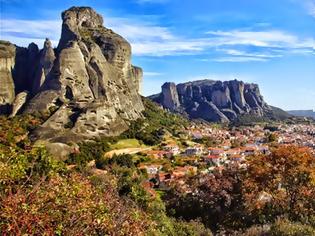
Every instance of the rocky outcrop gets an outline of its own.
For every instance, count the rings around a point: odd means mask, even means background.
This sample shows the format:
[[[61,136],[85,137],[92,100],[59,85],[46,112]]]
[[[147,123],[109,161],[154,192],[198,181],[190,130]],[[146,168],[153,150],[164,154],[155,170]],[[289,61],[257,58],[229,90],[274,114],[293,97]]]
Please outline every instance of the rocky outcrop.
[[[26,113],[38,113],[50,116],[42,126],[33,133],[33,137],[54,142],[59,142],[63,143],[102,136],[110,136],[117,135],[126,130],[130,121],[141,118],[144,107],[139,93],[143,74],[142,69],[131,64],[131,46],[124,38],[103,26],[103,18],[90,7],[73,7],[62,13],[62,34],[57,49],[53,49],[50,40],[46,39],[43,50],[39,50],[34,43],[27,48],[11,47],[17,51],[6,68],[6,81],[14,81],[18,85],[15,91],[17,95],[26,90],[30,93],[32,98],[23,105],[23,100],[28,96],[22,93],[16,100],[12,114],[14,115],[22,109]],[[14,99],[14,89],[9,82],[6,82],[13,96],[5,95],[7,103],[12,105]],[[8,76],[14,66],[13,78]],[[13,64],[18,61],[19,67]]]
[[[175,85],[174,83],[166,83],[162,86],[162,90],[161,94],[150,96],[151,99],[159,103],[169,110],[186,114],[192,118],[201,118],[208,121],[221,122],[229,122],[237,119],[241,114],[249,114],[257,116],[263,116],[266,114],[271,112],[271,108],[264,101],[257,84],[245,84],[244,82],[235,80],[222,82],[223,81],[202,80]]]
[[[19,93],[15,98],[13,103],[12,106],[12,111],[10,115],[10,117],[14,117],[21,109],[25,104],[29,95],[28,91],[26,91]]]
[[[40,91],[41,88],[52,69],[56,58],[55,54],[51,41],[47,38],[46,38],[43,49],[39,52],[39,59],[38,63],[35,74],[31,72],[30,71],[31,76],[34,76],[32,87],[32,94],[35,94]],[[32,55],[31,52],[30,55]],[[35,55],[34,58],[36,58]],[[31,58],[30,61],[32,60]]]
[[[131,75],[132,80],[139,94],[141,94],[142,90],[143,75],[143,71],[140,67],[132,66]]]
[[[0,41],[0,85],[1,83],[0,90],[0,114],[6,114],[10,112],[12,102],[14,101],[15,94],[15,90],[14,81],[12,75],[13,70],[15,65],[15,58],[16,50],[15,46],[8,42],[4,41]]]
[[[165,83],[162,87],[162,98],[161,96],[162,102],[164,107],[171,110],[171,111],[175,111],[179,108],[180,104],[179,100],[178,95],[177,89],[175,83]]]

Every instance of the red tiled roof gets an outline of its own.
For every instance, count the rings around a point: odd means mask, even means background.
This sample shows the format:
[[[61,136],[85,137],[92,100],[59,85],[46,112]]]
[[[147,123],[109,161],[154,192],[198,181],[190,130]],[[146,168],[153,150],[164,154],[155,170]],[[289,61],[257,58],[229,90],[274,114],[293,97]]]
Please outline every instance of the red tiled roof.
[[[217,159],[221,157],[217,155],[216,155],[208,155],[207,158],[212,159]]]

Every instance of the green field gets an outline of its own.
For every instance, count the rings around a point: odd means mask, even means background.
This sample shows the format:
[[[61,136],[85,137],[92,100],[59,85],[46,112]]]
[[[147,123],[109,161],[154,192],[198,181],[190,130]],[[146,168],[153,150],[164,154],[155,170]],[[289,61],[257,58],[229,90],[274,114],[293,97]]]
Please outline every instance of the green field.
[[[119,149],[132,148],[136,148],[145,147],[145,145],[144,144],[140,144],[139,141],[140,140],[135,139],[125,139],[121,140],[114,144],[110,146],[112,150],[113,149]]]

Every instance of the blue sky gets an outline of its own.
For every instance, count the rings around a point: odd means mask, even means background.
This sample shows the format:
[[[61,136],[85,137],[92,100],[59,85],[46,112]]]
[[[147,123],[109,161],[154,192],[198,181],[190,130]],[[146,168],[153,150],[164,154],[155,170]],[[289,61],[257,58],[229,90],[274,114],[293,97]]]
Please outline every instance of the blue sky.
[[[133,45],[133,64],[140,66],[144,69],[144,77],[143,94],[148,95],[159,92],[162,84],[167,81],[180,82],[199,79],[227,80],[236,78],[248,82],[258,83],[267,102],[285,109],[315,109],[315,0],[135,0],[0,0],[1,8],[1,29],[0,34],[1,38],[26,47],[32,40],[42,46],[44,38],[49,37],[56,46],[60,36],[61,27],[60,12],[72,6],[91,6],[104,16],[104,26],[112,29],[126,38]]]

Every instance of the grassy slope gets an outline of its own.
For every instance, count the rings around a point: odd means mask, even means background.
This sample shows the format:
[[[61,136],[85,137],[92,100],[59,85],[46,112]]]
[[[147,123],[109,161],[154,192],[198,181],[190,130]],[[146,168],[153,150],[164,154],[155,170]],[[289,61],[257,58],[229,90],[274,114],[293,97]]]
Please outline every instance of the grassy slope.
[[[134,139],[121,139],[123,140],[119,140],[117,143],[110,145],[111,150],[112,149],[116,149],[133,148],[137,148],[144,147],[146,146],[142,144],[138,141],[140,140]]]

